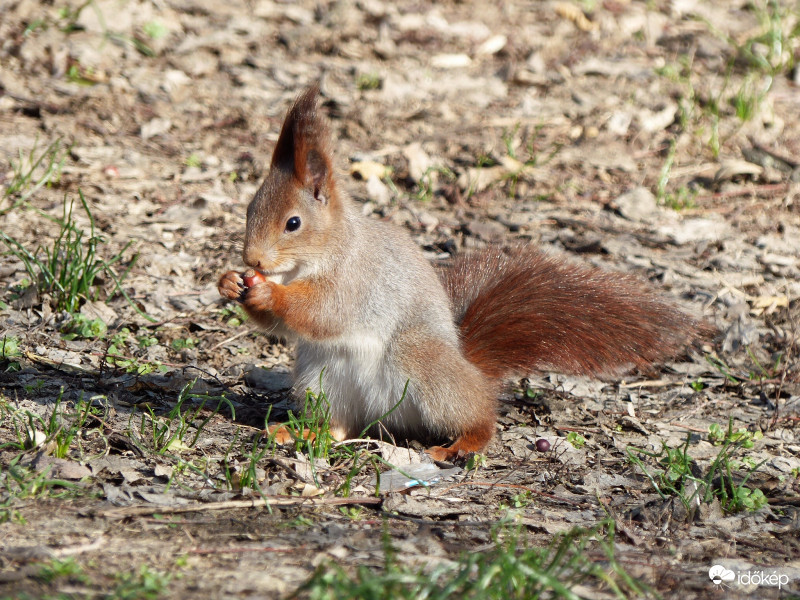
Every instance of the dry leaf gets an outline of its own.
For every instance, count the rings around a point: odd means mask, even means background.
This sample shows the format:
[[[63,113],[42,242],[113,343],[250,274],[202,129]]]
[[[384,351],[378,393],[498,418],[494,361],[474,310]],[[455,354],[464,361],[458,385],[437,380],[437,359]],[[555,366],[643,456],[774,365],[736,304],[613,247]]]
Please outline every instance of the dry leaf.
[[[295,486],[301,489],[301,496],[305,498],[309,498],[319,496],[324,494],[326,490],[319,488],[312,484],[306,483],[302,483]]]
[[[763,174],[764,168],[747,161],[732,159],[726,159],[721,162],[721,165],[714,177],[714,181],[721,181],[730,180],[739,176],[750,176],[755,178]]]
[[[351,164],[349,172],[352,177],[363,180],[367,180],[373,176],[381,179],[387,176],[391,173],[391,168],[375,161],[359,161]]]
[[[750,312],[752,315],[771,314],[775,312],[779,308],[788,308],[789,304],[789,300],[787,296],[757,296],[759,297],[750,298],[749,301],[752,307]]]
[[[580,8],[572,4],[564,2],[561,2],[556,5],[555,10],[556,14],[563,18],[572,21],[581,31],[591,31],[597,29],[598,25],[589,20]]]
[[[471,58],[465,54],[440,54],[431,58],[431,67],[446,69],[457,68],[461,68],[469,66],[472,62]]]
[[[476,53],[478,55],[492,55],[502,50],[507,45],[507,36],[499,34],[489,38],[485,41],[477,48]]]

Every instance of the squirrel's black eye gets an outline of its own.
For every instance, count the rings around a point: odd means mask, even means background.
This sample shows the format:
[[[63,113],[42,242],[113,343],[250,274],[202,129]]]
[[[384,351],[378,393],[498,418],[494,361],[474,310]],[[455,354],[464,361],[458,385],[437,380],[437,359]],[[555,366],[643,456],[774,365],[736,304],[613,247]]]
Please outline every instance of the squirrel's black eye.
[[[295,231],[299,229],[301,224],[301,220],[299,216],[294,216],[289,218],[286,224],[285,229],[286,232],[291,232]]]

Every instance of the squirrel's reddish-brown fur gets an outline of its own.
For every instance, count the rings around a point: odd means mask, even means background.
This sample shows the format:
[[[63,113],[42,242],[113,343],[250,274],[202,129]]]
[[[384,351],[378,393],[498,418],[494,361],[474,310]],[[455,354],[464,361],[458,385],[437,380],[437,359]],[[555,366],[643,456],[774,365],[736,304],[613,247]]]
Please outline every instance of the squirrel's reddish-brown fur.
[[[633,277],[576,264],[529,247],[493,248],[459,257],[453,266],[442,273],[442,281],[453,303],[455,320],[459,327],[465,355],[490,378],[502,378],[514,374],[548,371],[595,376],[612,375],[635,366],[642,368],[676,355],[700,329],[697,320],[656,295]]]
[[[325,390],[330,402],[331,427],[341,437],[352,437],[377,420],[396,436],[421,439],[455,440],[450,447],[434,446],[427,451],[437,460],[483,449],[493,437],[499,384],[506,375],[550,370],[587,375],[612,374],[633,366],[643,367],[676,355],[687,342],[705,329],[699,321],[631,277],[573,263],[530,247],[494,248],[458,257],[450,268],[437,273],[403,230],[364,216],[336,183],[329,130],[317,107],[318,89],[312,88],[299,97],[287,115],[273,154],[270,173],[248,207],[243,261],[265,277],[246,289],[240,272],[230,271],[219,279],[219,292],[226,298],[238,300],[257,323],[277,335],[297,339],[295,374],[297,392]],[[407,383],[407,396],[397,403]]]

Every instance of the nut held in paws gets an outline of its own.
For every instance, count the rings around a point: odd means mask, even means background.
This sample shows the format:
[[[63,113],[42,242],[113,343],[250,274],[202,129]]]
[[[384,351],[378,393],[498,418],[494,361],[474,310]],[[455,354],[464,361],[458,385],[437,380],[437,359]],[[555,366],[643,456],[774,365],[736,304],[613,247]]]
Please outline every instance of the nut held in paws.
[[[242,277],[244,285],[249,288],[259,283],[266,281],[265,276],[261,273],[253,269],[248,269],[243,275]]]

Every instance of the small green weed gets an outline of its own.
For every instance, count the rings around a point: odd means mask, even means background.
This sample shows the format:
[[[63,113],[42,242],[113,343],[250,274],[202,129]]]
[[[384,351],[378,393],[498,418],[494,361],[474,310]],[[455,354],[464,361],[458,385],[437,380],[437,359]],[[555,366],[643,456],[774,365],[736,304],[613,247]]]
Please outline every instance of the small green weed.
[[[682,89],[678,109],[678,122],[681,130],[694,129],[694,135],[700,138],[704,138],[713,156],[718,158],[722,143],[720,136],[721,107],[729,84],[732,66],[728,66],[721,85],[716,84],[716,79],[711,79],[710,84],[696,72],[693,55],[681,55],[678,60],[678,64],[656,69],[656,73],[663,76],[679,85]],[[703,89],[708,88],[705,92],[699,92],[694,83],[699,79]]]
[[[759,89],[758,84],[753,77],[747,76],[736,93],[730,100],[736,115],[740,121],[745,122],[752,120],[756,115],[763,101],[766,97],[768,90]]]
[[[79,496],[83,493],[83,489],[75,483],[49,477],[50,467],[40,472],[19,465],[20,455],[13,459],[0,475],[0,523],[14,520],[20,522],[25,521],[13,507],[17,501],[32,498],[44,496],[55,498],[62,498]]]
[[[97,82],[93,69],[89,67],[83,67],[79,62],[75,61],[68,67],[67,72],[66,71],[67,80],[78,85],[90,87],[91,86],[96,85]]]
[[[52,413],[46,431],[48,439],[52,439],[55,445],[53,455],[59,458],[66,458],[72,446],[73,442],[77,440],[77,450],[81,456],[83,453],[79,433],[84,429],[90,417],[96,417],[105,418],[108,411],[107,397],[100,395],[96,395],[89,398],[84,398],[83,393],[71,410],[60,408],[63,391],[62,388]]]
[[[660,173],[656,191],[656,198],[661,205],[677,211],[696,207],[695,199],[697,195],[697,191],[684,185],[674,192],[668,191],[668,186],[677,150],[675,139],[671,139],[669,149]]]
[[[709,427],[708,440],[721,448],[704,474],[689,453],[691,436],[687,436],[685,443],[677,448],[671,448],[663,443],[660,452],[652,452],[631,446],[627,448],[628,460],[642,471],[663,499],[673,495],[681,501],[689,515],[693,515],[698,502],[709,503],[718,498],[723,511],[734,513],[746,510],[757,510],[767,504],[767,499],[759,489],[749,489],[746,485],[751,475],[765,462],[757,463],[747,456],[740,456],[741,451],[753,448],[755,441],[763,437],[759,431],[754,433],[743,429],[734,431],[731,419],[726,430],[716,424]],[[656,461],[656,468],[650,467],[643,461],[648,458]]]
[[[784,7],[776,0],[754,1],[749,5],[759,19],[760,31],[746,40],[740,45],[730,37],[722,35],[732,47],[736,48],[738,55],[749,68],[769,78],[769,85],[774,77],[788,72],[795,66],[800,37],[800,15],[796,3],[793,9],[790,2]]]
[[[144,349],[157,345],[159,341],[157,337],[153,336],[145,335],[136,336],[136,340],[138,344],[139,348]]]
[[[142,31],[150,38],[154,40],[162,39],[168,35],[169,31],[167,27],[160,21],[155,20],[144,24],[142,27]]]
[[[726,379],[729,383],[738,384],[741,382],[740,378],[736,376],[732,369],[720,358],[709,354],[706,355],[706,360],[712,367],[720,372]]]
[[[526,385],[524,389],[524,395],[525,399],[533,401],[539,400],[543,395],[542,391]]]
[[[129,373],[134,373],[138,375],[143,375],[155,372],[166,372],[167,368],[159,363],[139,359],[131,353],[135,352],[128,347],[135,344],[140,348],[146,348],[159,342],[156,338],[146,336],[135,337],[127,327],[123,327],[115,334],[111,338],[105,357],[106,363]]]
[[[140,40],[119,34],[107,28],[105,17],[95,0],[85,0],[74,7],[68,5],[60,8],[54,17],[47,16],[43,18],[34,19],[26,28],[23,35],[28,37],[53,26],[66,35],[78,31],[82,31],[83,27],[79,23],[80,16],[85,9],[91,7],[94,11],[102,28],[101,43],[110,40],[132,46],[144,56],[154,56],[155,52],[145,43]]]
[[[479,453],[474,453],[466,460],[465,467],[466,471],[472,473],[474,477],[477,473],[480,468],[485,467],[487,463],[487,459],[486,455]]]
[[[171,579],[171,575],[152,569],[146,565],[142,565],[138,572],[118,574],[117,578],[118,582],[109,598],[111,600],[155,600],[165,593]]]
[[[295,415],[293,411],[289,411],[286,427],[294,436],[297,451],[306,451],[312,459],[316,457],[327,458],[335,442],[330,430],[330,418],[329,414],[330,404],[323,389],[316,395],[311,389],[307,389],[305,399],[299,414]]]
[[[514,494],[511,498],[511,508],[525,508],[526,506],[530,506],[533,501],[533,494],[530,490],[526,490],[518,494]]]
[[[323,388],[318,395],[308,388],[303,406],[298,415],[289,411],[288,421],[282,425],[289,431],[295,441],[295,450],[308,456],[309,465],[315,485],[322,486],[318,470],[318,462],[327,468],[333,466],[339,469],[347,468],[347,474],[335,493],[346,496],[350,494],[352,480],[368,464],[377,470],[379,464],[394,467],[374,453],[347,443],[338,442],[333,438],[330,428],[329,402]],[[385,414],[366,426],[357,438],[363,439],[385,418],[400,406],[405,399],[408,387],[407,382],[399,401]],[[274,432],[267,442],[269,448],[274,448]],[[375,493],[380,491],[380,478]],[[322,388],[322,372],[320,378],[320,387]]]
[[[75,559],[70,556],[62,560],[55,558],[42,565],[37,577],[46,583],[51,583],[60,579],[66,579],[78,583],[88,583],[89,579]]]
[[[225,322],[228,327],[234,328],[239,326],[247,320],[247,314],[239,304],[235,304],[234,306],[225,306],[220,312],[220,318]]]
[[[371,73],[361,73],[356,76],[356,86],[360,91],[380,89],[382,82],[379,74],[370,72]]]
[[[0,360],[8,360],[17,357],[21,355],[20,344],[19,338],[15,336],[3,336],[0,340]]]
[[[76,313],[72,315],[72,319],[62,327],[62,338],[68,341],[76,339],[99,339],[104,337],[107,331],[107,325],[100,319],[92,319],[81,313]]]
[[[258,473],[258,464],[268,453],[274,454],[275,448],[274,443],[264,443],[263,436],[256,435],[248,449],[245,443],[242,454],[247,463],[243,469],[230,458],[233,451],[238,442],[241,430],[237,429],[222,459],[223,472],[228,488],[236,492],[250,488],[261,495]]]
[[[665,194],[662,201],[664,206],[675,211],[680,211],[697,207],[696,198],[699,190],[685,186],[681,186],[674,192],[669,192]]]
[[[666,158],[661,170],[657,186],[656,195],[657,199],[663,199],[665,195],[677,149],[675,140],[673,138],[670,142],[669,150]]]
[[[55,457],[66,458],[72,448],[73,442],[78,439],[78,451],[81,452],[79,432],[83,429],[90,415],[100,415],[107,411],[107,406],[103,407],[104,396],[96,396],[86,399],[82,395],[73,408],[64,405],[63,398],[64,391],[61,387],[49,417],[45,418],[29,411],[12,410],[6,404],[0,414],[5,413],[5,421],[11,425],[16,441],[0,445],[0,449],[7,447],[22,451],[39,446],[48,446]],[[42,383],[31,387],[32,392],[38,391],[44,384]]]
[[[335,442],[330,429],[329,402],[323,389],[318,395],[308,388],[305,399],[299,414],[289,411],[288,416],[288,421],[282,425],[294,438],[296,451],[307,455],[312,475],[317,486],[321,486],[317,465],[318,460],[328,466]],[[274,448],[274,432],[267,441],[267,447]],[[347,451],[342,448],[337,453]]]
[[[299,515],[291,520],[281,523],[278,527],[289,529],[308,529],[314,525],[313,521],[307,517],[303,515]]]
[[[98,252],[106,240],[95,231],[95,221],[83,194],[79,192],[80,202],[89,220],[90,226],[89,234],[79,227],[73,215],[74,201],[65,199],[63,205],[63,217],[59,220],[60,230],[50,246],[39,246],[32,252],[0,230],[0,237],[10,252],[23,262],[28,273],[37,286],[39,293],[52,295],[54,299],[54,310],[76,312],[83,300],[96,297],[95,281],[102,272],[107,275],[116,283],[116,288],[138,312],[142,314],[120,286],[121,282],[127,274],[127,270],[119,277],[113,269],[113,265],[120,261],[132,242],[127,243],[122,250],[108,259],[101,258]],[[128,269],[132,267],[136,259],[136,254]]]
[[[566,437],[566,441],[575,448],[578,449],[582,448],[586,443],[586,438],[579,433],[575,432],[569,432]]]
[[[37,419],[41,421],[41,418],[28,411],[23,412],[12,408],[4,398],[0,406],[0,413],[3,417],[3,421],[13,429],[16,441],[10,441],[0,444],[0,450],[5,449],[11,449],[19,451],[23,451],[35,447],[45,437],[43,433],[39,432],[37,425]]]
[[[358,521],[362,519],[365,511],[365,508],[362,506],[339,506],[339,512],[344,516],[352,521]]]
[[[49,186],[59,181],[62,168],[70,149],[63,147],[60,137],[39,152],[37,141],[26,157],[20,149],[17,163],[12,161],[11,166],[13,175],[3,191],[3,199],[10,199],[12,203],[9,207],[0,210],[0,216],[20,206],[28,205],[28,200],[42,187]]]
[[[192,168],[200,168],[202,165],[202,160],[199,154],[195,153],[191,153],[184,161],[186,166]]]
[[[270,450],[269,446],[265,444],[263,447],[259,447],[258,439],[252,443],[251,450],[244,455],[247,462],[247,466],[241,473],[239,483],[242,488],[249,488],[260,492],[260,487],[258,477],[257,466],[259,462]]]
[[[36,394],[37,395],[43,390],[46,385],[44,379],[36,379],[33,383],[25,384],[23,388],[27,394],[32,395]]]
[[[749,358],[751,359],[753,366],[746,374],[742,372],[738,373],[720,358],[714,355],[707,355],[706,360],[712,367],[723,375],[729,383],[738,385],[745,381],[758,382],[780,376],[786,367],[783,363],[784,356],[782,352],[776,353],[773,358],[772,365],[764,366],[756,356],[748,345],[745,349]]]
[[[699,65],[695,65],[692,53],[679,56],[677,63],[657,69],[658,74],[679,84],[682,88],[679,116],[680,129],[685,130],[693,126],[698,136],[705,138],[714,158],[718,157],[722,146],[735,134],[736,127],[727,126],[729,130],[723,138],[720,133],[721,120],[729,113],[722,109],[729,106],[740,124],[752,120],[759,112],[777,77],[786,75],[795,67],[800,46],[800,21],[796,4],[780,2],[776,0],[758,0],[747,5],[760,22],[756,32],[742,42],[718,28],[713,22],[705,21],[707,29],[728,47],[722,53],[728,58],[721,85],[715,85],[715,77],[701,72]]]
[[[194,447],[205,427],[224,405],[229,406],[235,420],[235,408],[227,396],[213,396],[191,392],[197,380],[193,380],[183,387],[173,408],[164,416],[157,416],[150,406],[141,414],[138,433],[129,425],[129,434],[143,441],[145,446],[157,454],[177,453]],[[202,420],[200,414],[211,400],[217,402],[216,408]],[[185,405],[198,400],[197,405],[184,411]],[[189,431],[194,429],[193,438]],[[131,413],[131,423],[135,415]]]
[[[66,6],[62,6],[57,12],[58,20],[57,26],[63,33],[71,33],[82,29],[78,24],[82,11],[91,5],[96,11],[98,10],[93,0],[85,0],[76,7]],[[102,12],[98,14],[102,19]]]
[[[515,139],[520,129],[521,126],[518,122],[511,130],[505,129],[504,130],[501,137],[505,147],[507,155],[516,160],[516,146]]]
[[[447,180],[452,181],[456,179],[455,173],[447,167],[436,166],[434,167],[429,167],[422,175],[419,180],[415,194],[415,199],[424,203],[428,203],[432,201],[435,193],[440,175],[444,176]]]
[[[778,352],[773,356],[772,365],[765,367],[753,352],[751,347],[747,345],[746,352],[753,363],[754,367],[748,374],[748,379],[752,381],[760,381],[779,376],[785,367],[782,364],[784,357],[784,352]]]
[[[171,344],[172,349],[179,351],[185,349],[191,349],[197,347],[199,340],[191,337],[188,337],[184,339],[179,338],[172,341]]]
[[[484,552],[467,553],[455,562],[446,562],[430,567],[414,567],[398,559],[388,536],[384,536],[384,563],[381,569],[359,566],[351,574],[338,565],[324,564],[290,597],[317,600],[340,600],[358,598],[375,598],[444,600],[454,598],[489,600],[540,598],[576,599],[580,597],[573,587],[594,585],[609,590],[618,598],[652,598],[658,596],[627,573],[614,557],[614,521],[607,521],[590,529],[577,528],[557,536],[547,548],[534,548],[529,546],[521,530],[506,530],[496,534],[494,549]],[[590,551],[598,551],[605,556],[599,561],[590,559]]]

